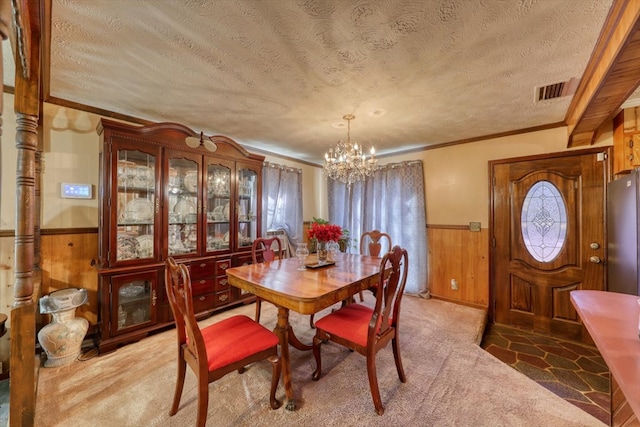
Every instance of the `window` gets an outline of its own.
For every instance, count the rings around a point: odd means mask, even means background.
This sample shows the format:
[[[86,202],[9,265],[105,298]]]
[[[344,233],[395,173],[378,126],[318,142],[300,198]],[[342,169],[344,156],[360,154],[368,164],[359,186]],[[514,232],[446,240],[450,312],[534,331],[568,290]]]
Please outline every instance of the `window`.
[[[352,241],[350,252],[357,253],[360,236],[364,231],[379,230],[388,233],[391,237],[393,245],[399,245],[407,250],[409,258],[409,268],[406,287],[406,293],[428,295],[427,282],[427,255],[424,177],[422,161],[412,161],[385,165],[379,168],[371,177],[367,177],[366,181],[354,183],[350,186],[329,179],[328,189],[329,220],[349,230]]]
[[[521,218],[521,230],[525,245],[529,253],[537,260],[541,262],[551,262],[558,256],[566,240],[567,222],[567,212],[564,200],[561,194],[555,185],[548,181],[538,181],[528,191],[523,202]]]
[[[271,163],[265,163],[263,168],[262,235],[266,236],[269,230],[285,230],[288,240],[294,244],[302,241],[303,220],[302,209],[302,170]]]

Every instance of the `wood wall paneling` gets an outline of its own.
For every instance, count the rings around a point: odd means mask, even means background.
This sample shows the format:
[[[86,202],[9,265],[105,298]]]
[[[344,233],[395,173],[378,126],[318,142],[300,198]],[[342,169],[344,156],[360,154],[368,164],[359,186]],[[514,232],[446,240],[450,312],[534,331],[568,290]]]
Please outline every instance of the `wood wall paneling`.
[[[487,308],[489,299],[488,268],[488,230],[482,228],[480,232],[470,232],[466,226],[427,226],[429,277],[429,289],[434,297],[479,307]],[[45,295],[55,290],[71,287],[77,287],[87,289],[89,296],[88,303],[78,308],[75,315],[87,318],[91,325],[96,325],[98,320],[98,275],[92,263],[97,257],[98,236],[96,231],[92,231],[64,234],[51,233],[45,230],[42,237],[42,288],[40,294]],[[0,282],[2,291],[0,298],[3,307],[10,307],[12,295],[13,269],[13,237],[1,237],[0,242]],[[451,290],[451,279],[456,279],[458,283],[458,290]],[[39,321],[41,326],[49,322],[49,318],[44,318]]]
[[[98,277],[96,269],[92,265],[93,260],[97,258],[98,235],[96,230],[81,232],[65,231],[69,234],[58,232],[53,232],[45,230],[42,236],[42,251],[41,256],[42,278],[41,288],[37,290],[35,298],[36,303],[40,296],[48,294],[56,290],[72,287],[88,289],[88,303],[76,309],[76,315],[87,319],[91,325],[96,325],[98,320]],[[9,311],[13,300],[14,272],[14,236],[1,236],[0,241],[0,297],[1,311]],[[50,321],[49,316],[41,316],[37,313],[39,328]],[[0,361],[4,357],[0,353]]]
[[[470,232],[467,226],[436,226],[428,225],[427,230],[429,272],[428,279],[430,292],[433,297],[482,308],[488,308],[489,300],[489,268],[488,255],[489,251],[488,238],[488,230],[484,228],[479,232]],[[458,290],[451,289],[451,279],[457,280]]]
[[[80,233],[78,234],[55,234],[42,236],[42,287],[41,294],[45,295],[57,290],[67,288],[85,288],[88,293],[88,303],[77,308],[76,315],[87,319],[92,326],[98,323],[98,277],[96,269],[92,264],[97,257],[98,233]]]

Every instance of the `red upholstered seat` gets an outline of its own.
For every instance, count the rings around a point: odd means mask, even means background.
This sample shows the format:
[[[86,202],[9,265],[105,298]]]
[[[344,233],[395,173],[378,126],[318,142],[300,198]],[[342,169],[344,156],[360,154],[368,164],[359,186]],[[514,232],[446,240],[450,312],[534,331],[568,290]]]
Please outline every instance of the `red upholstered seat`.
[[[326,316],[316,322],[316,327],[323,330],[330,335],[338,335],[345,339],[353,342],[359,345],[366,346],[369,322],[374,311],[368,307],[358,304],[353,303],[347,305],[328,316]]]
[[[209,326],[201,330],[207,354],[208,369],[212,371],[244,359],[254,354],[268,349],[278,344],[277,336],[245,315],[237,315]]]
[[[177,347],[177,380],[170,415],[175,415],[178,409],[183,389],[187,364],[196,376],[198,387],[198,397],[197,426],[203,427],[206,423],[209,393],[208,384],[233,371],[243,372],[246,365],[266,359],[272,364],[272,376],[270,392],[270,405],[272,409],[278,408],[280,403],[275,396],[281,372],[281,364],[277,349],[279,340],[276,335],[248,317],[243,315],[234,316],[201,329],[196,320],[193,306],[192,287],[189,271],[185,265],[176,263],[171,257],[166,260],[165,283],[167,296],[176,323]]]
[[[313,374],[313,380],[319,380],[321,373],[321,345],[325,342],[330,341],[340,344],[365,356],[369,383],[376,412],[381,415],[385,412],[381,400],[377,378],[375,355],[391,341],[396,368],[401,382],[407,382],[400,356],[399,333],[400,304],[406,283],[408,264],[407,251],[395,245],[389,253],[385,254],[381,261],[379,278],[376,290],[376,303],[374,309],[358,304],[348,304],[324,317],[316,322],[316,334],[313,340],[313,351],[317,367]]]

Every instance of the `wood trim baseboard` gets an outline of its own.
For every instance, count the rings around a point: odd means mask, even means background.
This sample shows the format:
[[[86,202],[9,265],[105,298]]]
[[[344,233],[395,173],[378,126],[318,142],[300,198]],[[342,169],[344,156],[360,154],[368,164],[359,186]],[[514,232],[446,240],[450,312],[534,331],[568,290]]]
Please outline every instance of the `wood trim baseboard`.
[[[431,298],[444,301],[453,303],[470,307],[483,310],[487,313],[488,307],[486,306],[469,302],[466,301],[453,299],[436,295],[432,294],[430,294]]]
[[[469,225],[453,225],[433,224],[428,224],[427,223],[426,228],[431,229],[442,229],[461,230],[469,230]]]

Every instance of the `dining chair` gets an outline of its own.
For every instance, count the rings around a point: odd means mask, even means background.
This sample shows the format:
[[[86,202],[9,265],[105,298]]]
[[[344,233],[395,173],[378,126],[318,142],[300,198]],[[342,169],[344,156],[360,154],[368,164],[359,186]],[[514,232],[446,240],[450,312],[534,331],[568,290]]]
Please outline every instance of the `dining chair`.
[[[283,256],[282,244],[279,238],[274,236],[269,238],[258,238],[253,241],[252,248],[252,262],[255,264],[263,262],[269,262],[274,260],[277,258],[282,258]],[[255,310],[255,321],[259,323],[261,312],[261,298],[256,297]],[[274,250],[274,245],[276,246],[276,250]]]
[[[190,367],[197,379],[197,427],[205,426],[209,399],[209,384],[236,370],[243,374],[246,365],[266,359],[272,364],[272,375],[270,393],[270,407],[277,410],[281,404],[275,396],[281,372],[281,362],[277,350],[279,340],[275,334],[245,315],[236,315],[201,329],[196,321],[193,304],[191,282],[188,268],[183,264],[177,264],[173,258],[169,257],[166,262],[165,277],[166,292],[176,325],[178,349],[177,379],[173,402],[170,412],[171,417],[177,413],[185,380],[186,364]]]
[[[376,360],[377,352],[386,347],[391,340],[397,373],[402,384],[407,382],[401,359],[399,337],[400,306],[406,282],[408,267],[408,255],[405,249],[395,246],[391,251],[383,256],[380,266],[379,281],[381,285],[377,287],[375,307],[371,308],[357,303],[348,304],[318,320],[316,324],[316,333],[313,340],[313,352],[316,363],[316,369],[312,376],[313,380],[319,380],[321,376],[321,344],[328,341],[333,341],[361,354],[366,357],[367,373],[371,392],[376,412],[381,416],[384,412],[377,379]]]
[[[385,244],[384,253],[391,250],[392,246],[392,240],[389,234],[376,230],[363,232],[360,239],[359,250],[361,255],[369,255],[375,257],[380,257],[383,246],[381,245]],[[375,295],[377,284],[368,289]],[[361,290],[359,294],[361,302],[365,301]]]

